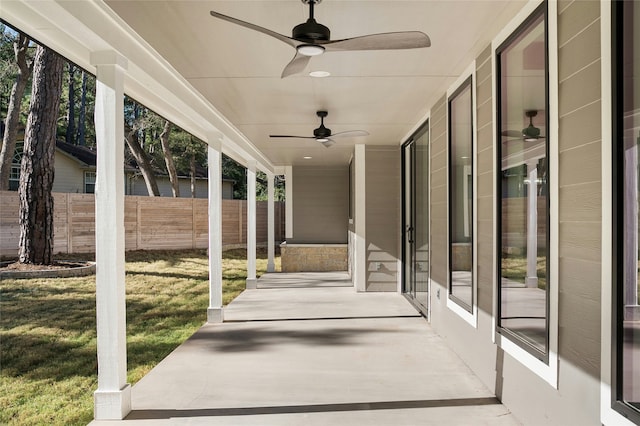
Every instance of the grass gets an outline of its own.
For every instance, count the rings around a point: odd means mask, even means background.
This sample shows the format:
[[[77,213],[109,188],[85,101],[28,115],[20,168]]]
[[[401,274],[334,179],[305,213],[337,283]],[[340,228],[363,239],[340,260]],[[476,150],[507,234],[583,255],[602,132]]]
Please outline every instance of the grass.
[[[507,278],[520,283],[525,283],[526,272],[527,268],[527,258],[523,256],[503,255],[502,261],[501,274],[502,277]],[[536,265],[538,281],[538,288],[542,289],[546,289],[546,256],[537,256],[537,265]]]
[[[5,280],[0,281],[0,424],[17,425],[85,425],[93,419],[93,393],[97,387],[95,299],[95,276],[76,278]],[[174,349],[190,336],[205,322],[208,303],[208,260],[205,251],[175,251],[147,252],[128,252],[126,262],[128,381],[133,385]],[[246,275],[246,250],[229,250],[223,254],[223,301],[226,305],[244,290]],[[258,276],[266,271],[266,253],[259,250],[257,262]]]

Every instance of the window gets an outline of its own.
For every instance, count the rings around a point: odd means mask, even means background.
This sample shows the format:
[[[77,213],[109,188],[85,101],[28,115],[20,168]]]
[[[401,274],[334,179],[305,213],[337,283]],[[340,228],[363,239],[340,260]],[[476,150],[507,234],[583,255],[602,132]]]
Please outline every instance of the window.
[[[497,174],[497,209],[498,213],[497,234],[498,283],[497,326],[498,332],[543,362],[548,363],[549,357],[549,236],[550,216],[549,212],[548,123],[549,95],[546,14],[546,3],[543,3],[519,28],[496,49],[497,94],[497,163],[500,168]]]
[[[638,204],[640,197],[638,148],[640,143],[640,42],[640,0],[614,2],[613,18],[614,56],[613,130],[614,154],[613,237],[613,292],[614,351],[612,366],[612,396],[614,409],[640,425],[640,289],[639,270],[640,260],[639,245]]]
[[[448,104],[449,130],[449,298],[470,313],[473,313],[474,295],[474,278],[473,267],[474,249],[473,178],[474,174],[473,165],[473,118],[472,77],[468,77],[464,82],[449,98]]]
[[[96,173],[95,171],[85,171],[84,174],[84,185],[85,189],[84,192],[87,193],[95,193]]]
[[[22,156],[23,152],[23,142],[17,142],[12,161],[12,165],[10,170],[9,181],[9,190],[18,190],[20,178],[20,173]]]

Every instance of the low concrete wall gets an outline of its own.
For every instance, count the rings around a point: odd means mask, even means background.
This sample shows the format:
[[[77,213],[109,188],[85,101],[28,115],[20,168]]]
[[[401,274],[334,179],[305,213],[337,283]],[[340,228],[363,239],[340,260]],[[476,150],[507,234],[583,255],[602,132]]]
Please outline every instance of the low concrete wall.
[[[285,242],[280,245],[281,251],[281,268],[282,272],[317,272],[340,271],[347,271],[348,267],[348,244],[288,244]]]

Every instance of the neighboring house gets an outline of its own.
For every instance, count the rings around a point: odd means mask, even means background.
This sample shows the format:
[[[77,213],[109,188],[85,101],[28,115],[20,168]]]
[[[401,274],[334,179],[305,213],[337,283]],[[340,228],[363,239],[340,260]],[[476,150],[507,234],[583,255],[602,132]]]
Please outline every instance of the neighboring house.
[[[95,189],[96,175],[96,153],[93,149],[83,146],[73,145],[59,140],[56,144],[55,159],[55,174],[53,186],[53,192],[73,193],[93,193]],[[138,168],[126,163],[124,167],[125,181],[125,194],[145,196],[148,194],[144,180]],[[10,176],[10,190],[18,190],[20,172],[20,164],[24,142],[20,141],[17,144]],[[203,167],[196,167],[196,198],[208,198],[207,169]],[[161,196],[172,197],[171,185],[168,175],[157,174],[156,179]],[[186,198],[191,197],[191,181],[189,176],[179,176],[180,196]],[[234,180],[223,177],[222,199],[233,199],[233,190]]]

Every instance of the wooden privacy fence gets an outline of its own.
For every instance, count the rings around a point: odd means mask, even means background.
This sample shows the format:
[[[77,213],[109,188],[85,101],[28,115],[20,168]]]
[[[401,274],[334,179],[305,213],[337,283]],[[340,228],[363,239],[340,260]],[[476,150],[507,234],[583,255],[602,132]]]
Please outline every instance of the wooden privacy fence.
[[[200,199],[136,196],[125,196],[125,250],[189,249],[196,248],[208,248],[208,199]],[[95,199],[94,194],[54,193],[54,253],[90,253],[95,251]],[[17,255],[19,238],[19,201],[17,192],[9,191],[0,191],[0,256],[12,257]],[[247,205],[246,200],[222,200],[222,243],[225,248],[242,247],[246,244],[247,223],[246,219]],[[257,201],[257,240],[258,244],[267,242],[267,201]],[[274,207],[274,233],[276,242],[284,240],[284,202],[275,202]]]

